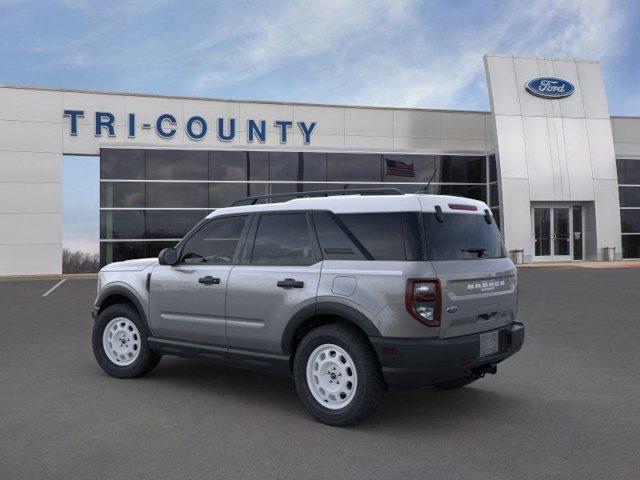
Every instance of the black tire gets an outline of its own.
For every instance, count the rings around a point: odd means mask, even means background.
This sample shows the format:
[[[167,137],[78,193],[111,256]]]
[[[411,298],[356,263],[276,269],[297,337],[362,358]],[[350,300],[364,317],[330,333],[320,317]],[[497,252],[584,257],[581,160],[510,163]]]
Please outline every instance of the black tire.
[[[98,363],[105,372],[112,376],[119,378],[134,378],[145,374],[152,370],[160,361],[162,356],[150,350],[147,341],[147,330],[146,326],[133,306],[128,304],[115,304],[104,309],[98,316],[94,324],[92,336],[92,343],[94,355]],[[134,323],[140,334],[140,350],[135,361],[129,365],[119,365],[110,360],[104,349],[103,342],[103,333],[110,321],[119,317],[123,317]]]
[[[475,376],[468,376],[464,377],[455,379],[444,382],[438,383],[433,385],[433,387],[443,390],[453,390],[461,388],[474,382],[479,378]]]
[[[383,378],[375,352],[365,335],[358,329],[349,325],[337,324],[332,324],[319,327],[311,331],[302,339],[295,353],[293,370],[296,389],[305,407],[315,418],[324,423],[333,426],[349,426],[361,421],[370,416],[381,404],[386,396],[387,386]],[[325,407],[313,396],[307,382],[306,373],[308,359],[314,350],[324,344],[334,344],[345,350],[353,361],[357,375],[356,389],[352,399],[345,407],[335,410]]]

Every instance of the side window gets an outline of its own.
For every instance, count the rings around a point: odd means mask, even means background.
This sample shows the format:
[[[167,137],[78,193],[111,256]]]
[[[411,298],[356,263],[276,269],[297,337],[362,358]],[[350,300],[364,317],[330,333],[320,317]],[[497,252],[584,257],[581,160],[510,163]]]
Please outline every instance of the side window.
[[[314,262],[313,246],[308,223],[306,213],[286,213],[281,214],[264,214],[260,218],[255,238],[251,260],[252,265],[281,265],[285,266],[310,265]]]
[[[372,256],[374,260],[406,260],[407,256],[404,239],[403,230],[402,213],[371,213],[367,214],[342,214],[337,216]]]
[[[333,216],[326,212],[315,212],[314,217],[316,228],[322,251],[323,258],[327,260],[367,260],[359,248],[349,237],[350,232],[345,232],[338,223],[335,222]]]
[[[243,230],[247,221],[248,216],[236,216],[232,217],[216,219],[209,222],[200,229],[190,238],[185,243],[182,249],[181,261],[187,263],[228,264],[232,263]]]

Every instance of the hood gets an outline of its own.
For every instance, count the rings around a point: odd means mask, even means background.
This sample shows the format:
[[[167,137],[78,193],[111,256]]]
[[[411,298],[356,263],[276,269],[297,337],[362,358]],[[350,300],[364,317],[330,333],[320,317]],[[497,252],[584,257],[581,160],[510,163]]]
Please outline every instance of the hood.
[[[145,269],[150,266],[158,263],[158,258],[147,258],[145,259],[136,259],[123,261],[119,262],[115,262],[107,265],[100,270],[102,271],[140,271]]]

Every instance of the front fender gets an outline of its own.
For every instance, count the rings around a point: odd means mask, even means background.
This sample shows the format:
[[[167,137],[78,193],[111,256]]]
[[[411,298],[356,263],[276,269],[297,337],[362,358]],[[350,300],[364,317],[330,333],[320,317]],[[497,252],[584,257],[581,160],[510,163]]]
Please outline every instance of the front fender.
[[[133,287],[123,282],[113,282],[104,286],[99,292],[95,302],[94,312],[96,312],[96,316],[103,309],[103,305],[108,298],[116,295],[125,297],[128,300],[134,305],[145,325],[149,326],[148,319],[148,297],[142,299]]]

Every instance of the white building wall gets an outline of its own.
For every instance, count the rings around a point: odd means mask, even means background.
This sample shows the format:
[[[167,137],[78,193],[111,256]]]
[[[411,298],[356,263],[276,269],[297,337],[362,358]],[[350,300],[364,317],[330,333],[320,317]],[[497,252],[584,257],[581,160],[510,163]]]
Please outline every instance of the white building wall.
[[[60,113],[63,107],[62,93],[49,91],[0,89],[0,275],[52,274],[61,272],[62,227],[61,206],[62,150],[62,134]]]
[[[531,260],[534,252],[531,212],[531,202],[570,202],[587,204],[594,201],[595,215],[596,241],[588,256],[602,258],[604,246],[615,245],[619,255],[621,251],[620,223],[614,147],[603,80],[598,62],[590,61],[549,59],[521,56],[485,55],[485,63],[493,120],[496,127],[497,156],[500,165],[505,242],[508,250],[524,249],[525,260]],[[531,78],[550,76],[566,79],[576,87],[573,95],[562,99],[545,99],[534,96],[526,91],[525,85]]]

